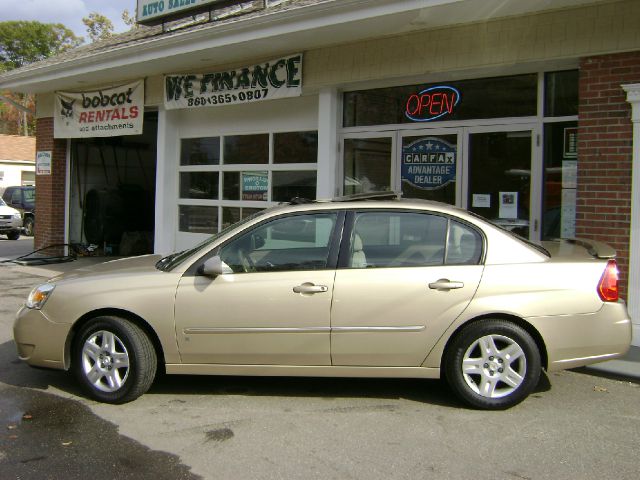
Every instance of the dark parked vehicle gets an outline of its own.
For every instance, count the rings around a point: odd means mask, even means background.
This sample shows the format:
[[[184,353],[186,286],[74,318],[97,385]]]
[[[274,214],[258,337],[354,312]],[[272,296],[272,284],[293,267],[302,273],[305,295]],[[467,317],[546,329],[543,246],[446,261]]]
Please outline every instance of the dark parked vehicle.
[[[22,215],[24,235],[32,236],[34,231],[35,221],[35,186],[11,186],[6,188],[5,192],[3,193],[2,198],[9,206],[18,210]]]

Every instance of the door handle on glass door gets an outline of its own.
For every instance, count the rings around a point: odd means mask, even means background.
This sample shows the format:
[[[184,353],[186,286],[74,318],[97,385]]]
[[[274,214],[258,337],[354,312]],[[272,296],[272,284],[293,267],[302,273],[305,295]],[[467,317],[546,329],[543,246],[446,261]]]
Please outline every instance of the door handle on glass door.
[[[444,290],[459,289],[464,287],[464,283],[459,281],[451,281],[447,279],[440,279],[435,282],[429,283],[428,288],[438,290]]]
[[[294,287],[293,288],[293,292],[298,293],[304,294],[308,294],[323,293],[328,291],[328,287],[324,285],[316,285],[310,282],[306,282],[302,284]]]

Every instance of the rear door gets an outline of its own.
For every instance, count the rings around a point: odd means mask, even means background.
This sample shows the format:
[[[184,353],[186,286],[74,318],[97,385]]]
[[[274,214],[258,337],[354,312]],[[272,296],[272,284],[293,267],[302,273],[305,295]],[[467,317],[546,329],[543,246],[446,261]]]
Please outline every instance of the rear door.
[[[340,267],[336,273],[331,319],[331,352],[333,365],[366,366],[419,366],[447,327],[463,312],[476,292],[482,274],[483,236],[472,227],[445,216],[412,211],[387,210],[351,212],[347,222],[347,234],[340,253]]]

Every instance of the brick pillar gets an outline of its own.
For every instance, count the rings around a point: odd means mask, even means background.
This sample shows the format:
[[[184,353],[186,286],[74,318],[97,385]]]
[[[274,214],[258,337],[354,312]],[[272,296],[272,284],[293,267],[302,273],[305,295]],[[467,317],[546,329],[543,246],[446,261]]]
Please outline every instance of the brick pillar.
[[[640,82],[640,52],[627,53],[583,58],[580,63],[579,97],[578,178],[576,226],[576,236],[590,238],[606,242],[616,248],[621,275],[620,292],[622,297],[626,298],[627,290],[631,213],[632,128],[631,109],[621,85]]]
[[[36,203],[35,250],[51,245],[63,244],[65,228],[66,162],[66,151],[67,139],[53,139],[53,117],[37,119],[36,132],[36,151],[52,151],[52,168],[51,175],[36,175]],[[46,250],[41,254],[50,255],[58,255],[64,251],[60,248]]]

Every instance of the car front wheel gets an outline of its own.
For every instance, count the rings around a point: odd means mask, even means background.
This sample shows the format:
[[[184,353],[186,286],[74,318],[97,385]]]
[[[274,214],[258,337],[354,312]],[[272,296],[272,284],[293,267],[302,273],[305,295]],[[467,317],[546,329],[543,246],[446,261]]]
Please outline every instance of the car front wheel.
[[[20,236],[20,233],[17,231],[12,231],[8,233],[7,234],[7,238],[10,240],[18,240]]]
[[[453,339],[447,350],[444,367],[446,378],[453,391],[466,403],[474,407],[484,409],[505,409],[517,404],[526,398],[537,385],[541,371],[541,359],[537,345],[529,333],[518,325],[508,321],[487,319],[471,323],[462,329]]]
[[[157,358],[152,342],[144,331],[132,322],[118,317],[104,316],[95,318],[81,328],[74,344],[73,369],[80,382],[92,397],[102,402],[119,404],[134,400],[149,389],[154,379],[157,367]]]

